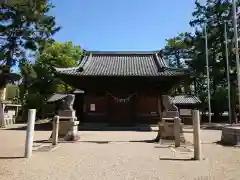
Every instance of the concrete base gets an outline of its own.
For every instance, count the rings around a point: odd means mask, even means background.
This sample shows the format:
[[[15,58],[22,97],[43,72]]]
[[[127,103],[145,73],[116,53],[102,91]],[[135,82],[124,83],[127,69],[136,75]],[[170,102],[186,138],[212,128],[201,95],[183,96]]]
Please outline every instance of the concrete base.
[[[68,121],[68,125],[66,122],[64,125],[66,125],[66,129],[65,126],[64,128],[62,123],[62,131],[61,132],[61,127],[60,125],[59,138],[64,137],[62,138],[66,141],[76,141],[80,138],[78,134],[78,129],[79,121]]]
[[[160,129],[160,139],[174,140],[174,125],[175,124],[166,122],[162,124],[161,123],[159,127]],[[183,132],[183,125],[185,124],[181,123],[180,124],[180,142],[185,142],[185,138]]]
[[[72,126],[72,122],[68,121],[64,120],[66,121],[61,120],[60,122],[59,120],[59,137],[67,136],[66,135],[70,130],[71,132]]]
[[[80,137],[78,133],[78,129],[79,121],[72,121],[63,120],[59,121],[59,128],[58,137],[59,141],[76,141],[80,139]],[[52,138],[52,134],[50,138],[50,139]]]
[[[224,127],[222,130],[221,143],[225,145],[229,145],[233,146],[240,145],[240,124],[236,125],[235,125]]]
[[[63,139],[65,141],[78,141],[80,139],[80,135],[76,133],[70,131]]]

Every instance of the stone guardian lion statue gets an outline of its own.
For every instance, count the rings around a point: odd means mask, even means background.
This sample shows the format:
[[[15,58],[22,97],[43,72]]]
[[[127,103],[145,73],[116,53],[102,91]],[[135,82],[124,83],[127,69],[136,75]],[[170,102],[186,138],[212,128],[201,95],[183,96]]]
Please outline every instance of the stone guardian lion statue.
[[[63,110],[70,110],[70,111],[74,110],[73,107],[74,102],[75,98],[75,95],[71,94],[68,94],[67,96],[62,99],[62,104],[60,109]]]

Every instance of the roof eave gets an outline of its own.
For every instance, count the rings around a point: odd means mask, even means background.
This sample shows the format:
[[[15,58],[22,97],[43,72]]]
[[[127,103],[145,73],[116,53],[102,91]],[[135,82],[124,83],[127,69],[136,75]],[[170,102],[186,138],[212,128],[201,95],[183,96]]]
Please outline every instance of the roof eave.
[[[163,77],[161,78],[168,77],[187,77],[190,75],[186,74],[180,74],[164,75],[113,75],[115,74],[109,75],[92,75],[76,74],[71,74],[66,72],[58,71],[60,72],[55,72],[59,75],[71,76],[80,77],[151,77],[149,78],[158,77]]]

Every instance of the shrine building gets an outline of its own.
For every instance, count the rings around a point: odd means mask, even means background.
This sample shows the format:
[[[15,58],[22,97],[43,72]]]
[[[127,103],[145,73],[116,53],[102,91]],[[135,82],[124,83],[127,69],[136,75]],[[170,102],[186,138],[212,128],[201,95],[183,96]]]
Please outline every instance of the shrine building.
[[[133,52],[109,51],[111,52],[101,51],[86,51],[85,54],[79,62],[78,67],[64,68],[56,68],[56,73],[58,77],[68,84],[77,89],[81,89],[81,93],[76,93],[74,108],[78,117],[81,122],[102,122],[119,125],[141,123],[154,123],[158,121],[161,115],[164,110],[161,95],[169,94],[172,89],[178,87],[182,81],[186,81],[190,79],[191,73],[188,69],[174,69],[169,67],[159,51]]]

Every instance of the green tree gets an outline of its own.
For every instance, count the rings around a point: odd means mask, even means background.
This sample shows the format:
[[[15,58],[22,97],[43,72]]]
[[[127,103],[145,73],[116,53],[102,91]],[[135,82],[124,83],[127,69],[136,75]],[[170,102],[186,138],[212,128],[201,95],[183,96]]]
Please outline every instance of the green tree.
[[[67,41],[69,42],[63,43],[56,42],[52,44],[48,44],[44,50],[42,51],[38,57],[35,65],[42,68],[49,72],[50,73],[44,73],[49,77],[44,77],[44,79],[54,79],[56,85],[55,92],[66,92],[71,91],[72,88],[62,81],[52,76],[54,73],[54,67],[72,67],[77,66],[78,62],[81,58],[83,54],[83,51],[80,46],[77,46],[73,45],[72,41]]]
[[[16,73],[14,73],[8,70],[10,69],[8,68],[4,65],[0,65],[0,91],[9,83],[14,83],[16,81],[20,80],[20,75]]]
[[[164,58],[168,60],[169,62],[169,66],[172,68],[183,68],[187,66],[186,61],[188,61],[191,56],[190,52],[192,47],[190,42],[192,37],[190,33],[181,33],[175,37],[171,38],[166,40],[167,43],[163,50],[164,54]],[[180,87],[174,90],[173,89],[173,94],[190,93],[191,91],[191,87],[190,89],[191,83],[191,81],[184,81],[180,86]]]
[[[186,42],[186,38],[190,35],[187,33],[181,33],[177,36],[166,40],[167,43],[165,47],[164,48],[164,55],[167,60],[168,58],[169,64],[170,66],[176,68],[183,68],[185,64],[184,63],[184,62],[188,57],[189,46]]]
[[[4,65],[4,69],[6,74],[10,72],[11,67],[26,60],[29,52],[34,53],[38,50],[44,48],[46,42],[52,41],[51,36],[60,29],[55,23],[55,17],[48,15],[49,10],[54,6],[46,0],[35,0],[31,1],[25,0],[14,0],[12,1],[5,1],[1,2],[0,17],[1,17],[0,32],[0,40],[1,44],[0,51],[0,60],[2,65]],[[1,88],[5,86],[9,76],[1,76],[2,80],[0,84]]]
[[[55,42],[50,44],[50,43],[46,45],[44,49],[40,52],[36,59],[35,63],[31,64],[26,62],[21,65],[21,72],[23,79],[22,83],[20,86],[21,101],[25,109],[32,108],[36,108],[40,114],[44,113],[44,106],[47,100],[53,93],[58,92],[68,92],[72,90],[70,86],[64,83],[55,76],[55,72],[54,67],[72,67],[77,65],[83,54],[83,52],[79,46],[75,46],[71,41],[67,41],[69,42],[63,43]]]
[[[192,14],[192,20],[190,24],[195,30],[195,34],[186,33],[182,33],[177,36],[167,40],[167,44],[164,49],[166,54],[166,58],[170,59],[170,66],[180,68],[185,65],[192,69],[195,72],[196,76],[193,82],[195,94],[199,95],[204,105],[207,104],[206,65],[206,61],[204,31],[204,24],[207,28],[208,44],[209,59],[210,75],[211,93],[212,109],[214,113],[218,114],[226,110],[227,106],[219,106],[219,104],[227,104],[227,80],[226,78],[227,74],[226,59],[224,43],[224,22],[227,21],[228,37],[230,41],[228,45],[229,54],[230,68],[236,74],[236,67],[233,37],[232,18],[232,0],[207,0],[205,6],[196,1],[194,10]],[[237,7],[240,8],[240,0],[237,0]],[[179,89],[178,91],[174,93],[179,93]],[[238,14],[238,19],[240,18]]]
[[[230,68],[234,71],[236,71],[236,66],[234,58],[235,54],[232,50],[233,48],[233,31],[231,19],[232,19],[232,2],[229,0],[207,0],[206,6],[201,5],[201,4],[196,2],[196,7],[193,13],[193,19],[190,23],[191,26],[196,28],[195,38],[194,43],[193,42],[196,55],[190,63],[189,65],[193,67],[198,73],[202,77],[206,77],[205,50],[204,52],[205,47],[203,28],[205,23],[207,28],[208,42],[209,59],[210,73],[211,86],[212,108],[214,113],[219,113],[224,111],[224,108],[220,108],[216,102],[221,102],[227,105],[227,99],[222,97],[226,97],[227,91],[221,90],[227,88],[226,72],[227,73],[225,49],[224,44],[224,22],[227,21],[228,37],[232,41],[229,45],[229,52]],[[206,87],[206,80],[200,83]],[[240,1],[238,1],[236,6],[240,7]]]
[[[20,71],[22,78],[22,82],[19,86],[20,92],[19,97],[21,102],[23,106],[26,104],[26,96],[28,95],[28,91],[32,86],[34,84],[37,77],[37,75],[34,69],[32,64],[30,62],[26,61],[25,61],[20,64]]]

